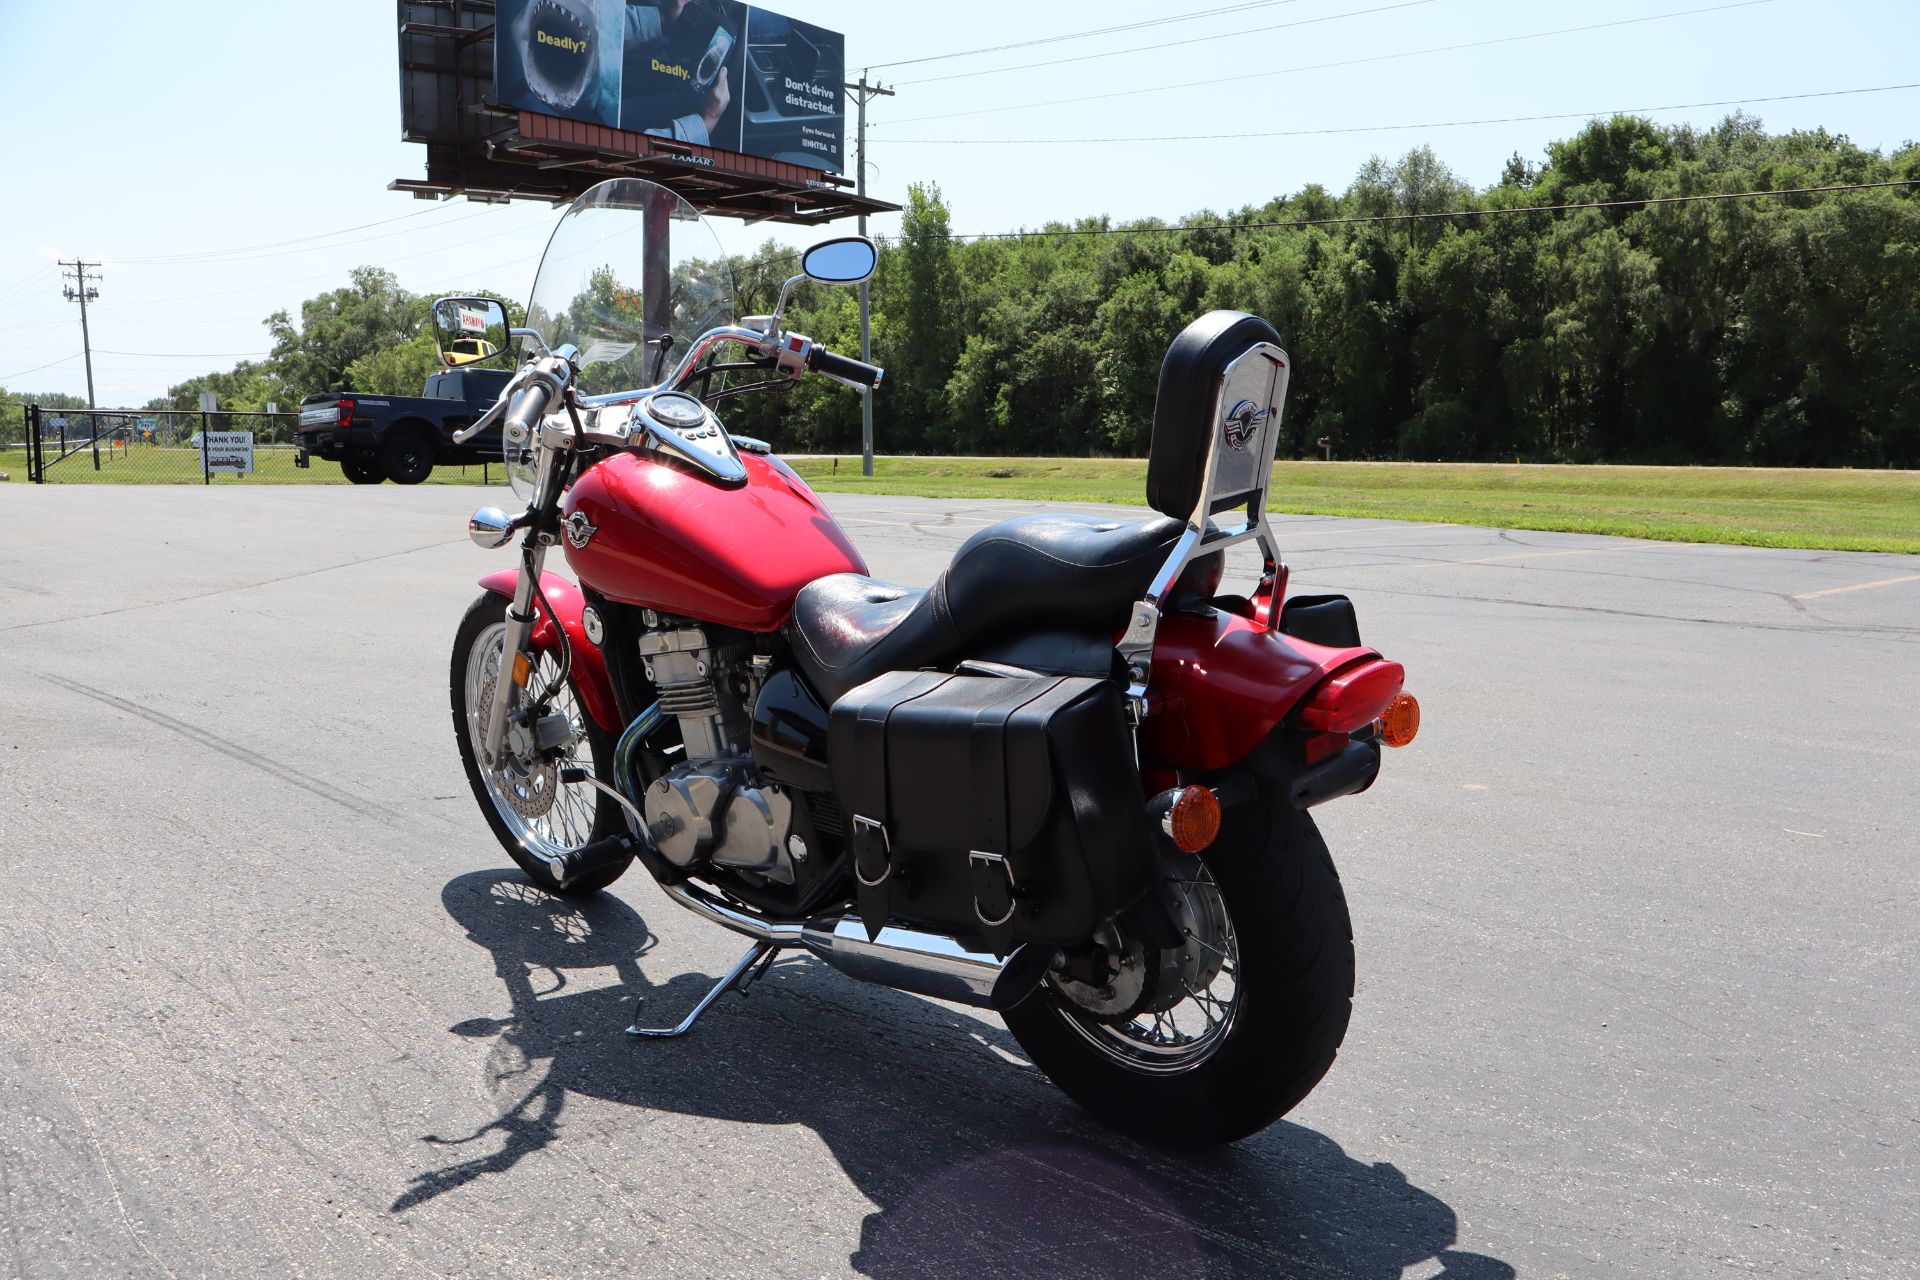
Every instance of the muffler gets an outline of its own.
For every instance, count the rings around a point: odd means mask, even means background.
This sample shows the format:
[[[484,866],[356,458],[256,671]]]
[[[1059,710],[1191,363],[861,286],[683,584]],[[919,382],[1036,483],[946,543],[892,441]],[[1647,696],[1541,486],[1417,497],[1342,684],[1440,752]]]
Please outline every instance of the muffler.
[[[886,926],[871,940],[863,923],[852,917],[810,922],[801,933],[801,945],[812,955],[855,979],[978,1008],[991,1008],[994,988],[1002,973],[1003,964],[990,955],[967,951],[949,937]]]
[[[1002,978],[1004,963],[987,954],[967,951],[952,938],[902,928],[884,927],[876,938],[869,939],[864,924],[852,917],[827,917],[800,924],[768,921],[736,908],[703,889],[686,883],[665,887],[668,896],[697,915],[761,943],[781,949],[798,947],[854,979],[978,1008],[992,1008],[995,984]]]

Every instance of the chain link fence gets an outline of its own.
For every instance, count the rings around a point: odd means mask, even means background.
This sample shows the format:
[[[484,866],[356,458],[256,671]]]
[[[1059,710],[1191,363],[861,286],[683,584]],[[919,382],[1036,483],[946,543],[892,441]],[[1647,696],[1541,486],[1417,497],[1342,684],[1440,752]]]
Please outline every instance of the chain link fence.
[[[298,413],[244,411],[68,410],[26,404],[17,419],[0,422],[0,473],[37,483],[228,484],[237,482],[279,484],[345,483],[338,466],[319,463],[305,470],[295,466]],[[432,477],[435,482],[486,484],[502,480],[500,466],[437,466]]]

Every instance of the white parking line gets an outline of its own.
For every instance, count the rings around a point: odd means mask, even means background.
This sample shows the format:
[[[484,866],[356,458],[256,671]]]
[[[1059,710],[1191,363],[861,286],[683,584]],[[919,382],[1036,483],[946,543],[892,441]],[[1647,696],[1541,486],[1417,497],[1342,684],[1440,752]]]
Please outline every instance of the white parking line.
[[[1920,575],[1908,575],[1864,583],[1832,588],[1800,594],[1792,597],[1797,600],[1807,600],[1911,582],[1920,581]]]

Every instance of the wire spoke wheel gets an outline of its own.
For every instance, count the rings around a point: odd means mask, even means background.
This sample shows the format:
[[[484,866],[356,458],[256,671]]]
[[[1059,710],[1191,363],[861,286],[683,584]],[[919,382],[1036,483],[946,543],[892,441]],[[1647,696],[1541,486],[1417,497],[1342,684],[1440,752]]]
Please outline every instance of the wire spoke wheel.
[[[1179,944],[1159,947],[1118,919],[1091,938],[1092,951],[1066,954],[1033,996],[1007,1009],[1002,1016],[1036,1066],[1105,1124],[1146,1140],[1191,1146],[1233,1141],[1258,1131],[1298,1104],[1330,1070],[1350,1020],[1354,970],[1351,924],[1337,872],[1310,816],[1292,807],[1283,783],[1256,776],[1256,793],[1230,810],[1203,860],[1161,845],[1151,889],[1170,918],[1150,936]]]
[[[547,713],[567,716],[571,729],[568,743],[555,754],[532,763],[514,760],[507,750],[495,767],[482,769],[487,791],[502,822],[535,856],[557,856],[591,843],[595,825],[597,793],[589,787],[560,785],[561,771],[575,767],[594,773],[591,752],[584,749],[586,738],[584,715],[569,683],[560,680],[559,659],[551,652],[539,655],[529,675],[529,689],[540,690],[559,684],[546,703]],[[506,635],[504,623],[486,629],[469,653],[467,677],[467,729],[476,760],[480,757],[495,688],[499,680]]]
[[[1129,1070],[1151,1073],[1187,1071],[1207,1059],[1220,1047],[1234,1026],[1241,992],[1239,945],[1222,890],[1202,862],[1184,854],[1178,864],[1169,859],[1163,874],[1164,897],[1185,940],[1181,948],[1165,950],[1124,943],[1116,951],[1114,980],[1097,989],[1056,974],[1048,980],[1069,1026],[1097,1051]]]

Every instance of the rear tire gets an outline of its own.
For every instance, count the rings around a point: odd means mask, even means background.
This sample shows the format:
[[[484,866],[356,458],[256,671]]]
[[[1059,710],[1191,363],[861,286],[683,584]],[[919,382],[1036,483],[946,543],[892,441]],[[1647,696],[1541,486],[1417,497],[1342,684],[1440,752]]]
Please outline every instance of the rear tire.
[[[1236,960],[1232,1012],[1215,1045],[1188,1066],[1141,1066],[1104,1047],[1097,1024],[1050,979],[1005,1015],[1006,1023],[1034,1063],[1066,1093],[1105,1124],[1133,1136],[1172,1145],[1201,1146],[1230,1142],[1261,1131],[1301,1102],[1330,1070],[1349,1023],[1355,971],[1350,919],[1337,872],[1311,817],[1290,807],[1276,788],[1262,787],[1256,799],[1229,812],[1220,837],[1202,858],[1232,919]]]
[[[343,460],[340,465],[345,478],[351,483],[357,485],[378,485],[386,476],[379,466],[371,462],[358,460]]]
[[[617,880],[631,864],[631,856],[562,890],[547,863],[528,847],[535,842],[555,852],[568,852],[628,830],[622,807],[598,790],[576,785],[555,796],[546,815],[531,820],[516,812],[504,786],[495,786],[480,767],[475,748],[474,712],[485,714],[476,692],[476,663],[487,664],[486,646],[501,646],[508,600],[489,591],[476,600],[463,619],[454,642],[450,674],[450,696],[453,724],[461,760],[476,801],[502,848],[529,877],[551,893],[581,896],[595,893]],[[582,734],[568,763],[590,768],[594,777],[611,785],[615,775],[615,737],[591,719],[570,676],[565,693]],[[537,685],[556,657],[544,654],[531,684]]]
[[[381,463],[387,477],[402,485],[416,485],[426,480],[433,470],[434,460],[431,442],[424,430],[416,427],[399,427],[389,431],[381,447]]]

